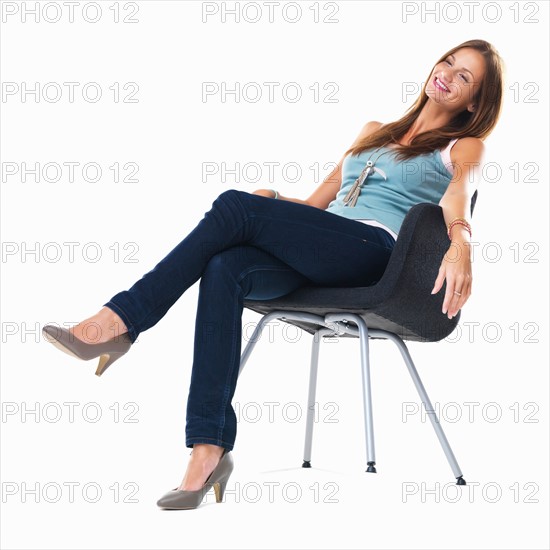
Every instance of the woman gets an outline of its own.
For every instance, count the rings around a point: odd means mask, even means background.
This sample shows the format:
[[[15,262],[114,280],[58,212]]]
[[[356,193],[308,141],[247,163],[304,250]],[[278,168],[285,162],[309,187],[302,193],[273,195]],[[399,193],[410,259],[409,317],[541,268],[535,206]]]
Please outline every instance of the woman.
[[[438,292],[446,279],[443,313],[453,318],[471,296],[471,278],[469,205],[475,189],[484,150],[483,140],[491,133],[500,115],[503,84],[503,62],[492,45],[482,40],[471,40],[454,47],[437,61],[416,102],[400,120],[390,123],[368,122],[328,178],[305,200],[283,197],[273,190],[260,189],[252,193],[231,189],[220,194],[202,220],[169,254],[126,291],[114,295],[97,313],[67,330],[49,324],[42,329],[52,343],[65,352],[85,360],[100,357],[97,375],[129,350],[139,334],[155,325],[190,286],[201,278],[195,331],[194,358],[186,416],[186,446],[193,450],[181,485],[165,494],[157,503],[162,508],[186,509],[197,507],[212,486],[219,503],[233,467],[232,453],[236,434],[236,416],[231,404],[240,364],[241,320],[244,299],[269,299],[284,295],[303,285],[364,286],[376,283],[384,273],[405,214],[414,203],[433,202],[441,206],[449,231],[451,253],[444,256],[432,293]],[[370,159],[373,168],[363,170]]]

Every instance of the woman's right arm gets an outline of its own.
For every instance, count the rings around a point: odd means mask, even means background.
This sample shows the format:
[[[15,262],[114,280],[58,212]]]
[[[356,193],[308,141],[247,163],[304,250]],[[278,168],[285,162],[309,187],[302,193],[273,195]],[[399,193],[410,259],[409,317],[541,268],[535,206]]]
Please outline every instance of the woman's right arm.
[[[325,210],[333,199],[335,199],[337,194],[340,189],[342,181],[342,166],[345,156],[340,159],[337,165],[314,192],[305,200],[291,198],[283,196],[279,193],[278,199],[309,205]],[[370,121],[364,125],[361,131],[351,146],[355,146],[360,141],[378,129],[382,123],[375,121]],[[257,189],[253,194],[274,198],[274,193],[269,189]]]

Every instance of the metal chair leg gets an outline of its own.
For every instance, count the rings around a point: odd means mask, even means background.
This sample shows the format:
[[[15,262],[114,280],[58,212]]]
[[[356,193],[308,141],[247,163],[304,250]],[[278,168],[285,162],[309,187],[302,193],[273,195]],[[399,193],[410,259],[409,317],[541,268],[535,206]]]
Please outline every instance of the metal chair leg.
[[[269,322],[274,319],[280,317],[279,312],[275,311],[264,315],[260,320],[256,326],[251,338],[247,344],[244,351],[241,354],[239,370],[238,376],[240,376],[242,371],[254,348],[260,336],[264,326]]]
[[[406,345],[400,337],[392,333],[381,331],[371,330],[371,333],[383,332],[387,338],[393,341],[399,349],[405,362],[434,429],[445,454],[457,481],[456,485],[467,485],[453,452],[441,426],[440,422],[421,380]]]
[[[317,330],[313,336],[310,369],[307,410],[306,431],[304,449],[303,468],[311,468],[312,439],[313,435],[315,408],[315,403],[317,380],[319,354],[322,337],[328,334],[333,334],[334,331],[322,327]]]
[[[375,462],[374,432],[373,425],[373,419],[370,372],[369,343],[369,330],[364,320],[357,315],[355,319],[359,329],[360,339],[361,366],[362,374],[363,402],[365,426],[366,447],[367,455],[367,467],[366,472],[376,473]]]
[[[365,472],[376,473],[375,462],[375,453],[373,421],[369,353],[369,330],[363,318],[358,315],[345,313],[345,320],[342,314],[327,314],[324,321],[345,329],[342,331],[354,334],[359,337],[360,344],[361,362],[364,416],[367,462],[367,468]],[[353,321],[357,326],[357,328],[347,326],[347,320]]]

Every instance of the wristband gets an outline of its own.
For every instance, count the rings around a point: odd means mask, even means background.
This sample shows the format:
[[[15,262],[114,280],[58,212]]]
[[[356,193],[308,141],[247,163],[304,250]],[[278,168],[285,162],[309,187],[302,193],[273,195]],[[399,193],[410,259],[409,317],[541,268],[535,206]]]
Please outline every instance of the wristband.
[[[269,189],[275,193],[275,196],[272,198],[277,199],[278,199],[278,192],[276,190],[272,189]]]

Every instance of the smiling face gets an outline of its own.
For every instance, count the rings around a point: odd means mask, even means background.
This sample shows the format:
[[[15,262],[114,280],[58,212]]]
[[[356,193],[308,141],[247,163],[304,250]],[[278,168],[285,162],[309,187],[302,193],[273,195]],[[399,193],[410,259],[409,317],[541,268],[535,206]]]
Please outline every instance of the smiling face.
[[[448,56],[435,66],[426,85],[425,94],[441,107],[446,109],[453,113],[460,112],[466,109],[473,112],[476,106],[473,100],[479,88],[485,73],[485,63],[482,54],[473,48],[461,48]]]

